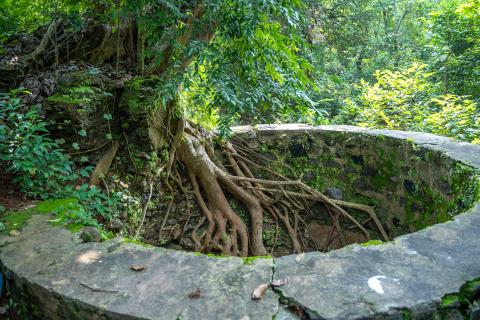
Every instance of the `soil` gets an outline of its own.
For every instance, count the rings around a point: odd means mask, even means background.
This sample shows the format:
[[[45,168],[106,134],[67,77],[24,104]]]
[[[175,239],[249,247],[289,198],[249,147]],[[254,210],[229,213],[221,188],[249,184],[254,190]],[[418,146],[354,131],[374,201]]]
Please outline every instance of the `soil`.
[[[17,208],[21,206],[26,202],[26,198],[24,194],[20,191],[13,181],[13,175],[6,172],[4,166],[0,163],[0,205],[6,208],[7,210]]]

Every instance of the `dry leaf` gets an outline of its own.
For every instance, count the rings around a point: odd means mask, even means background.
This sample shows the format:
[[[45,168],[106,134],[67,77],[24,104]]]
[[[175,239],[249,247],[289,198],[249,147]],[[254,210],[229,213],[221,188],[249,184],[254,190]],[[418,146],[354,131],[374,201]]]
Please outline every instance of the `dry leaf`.
[[[200,298],[201,294],[200,288],[197,288],[192,292],[187,296],[191,299],[196,299]]]
[[[141,271],[145,269],[145,266],[143,265],[131,265],[130,268],[131,270],[136,271]]]
[[[252,298],[254,300],[262,299],[265,294],[267,289],[268,289],[269,285],[270,284],[265,283],[260,285],[253,291]]]
[[[271,282],[272,287],[280,287],[286,285],[288,283],[288,279],[278,279],[280,280],[275,280]]]

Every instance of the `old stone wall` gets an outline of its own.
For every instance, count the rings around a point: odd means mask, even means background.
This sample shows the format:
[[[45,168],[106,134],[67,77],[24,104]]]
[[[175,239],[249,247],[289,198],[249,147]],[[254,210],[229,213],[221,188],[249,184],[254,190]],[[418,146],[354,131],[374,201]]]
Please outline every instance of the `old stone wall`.
[[[277,127],[237,128],[236,133],[241,134],[253,144],[258,139],[258,148],[268,154],[268,145],[286,139],[284,157],[293,164],[295,159],[311,159],[313,154],[325,155],[325,160],[311,165],[316,168],[329,159],[334,169],[343,158],[351,157],[341,167],[350,168],[355,175],[348,190],[348,175],[330,176],[330,180],[323,180],[324,187],[344,187],[345,197],[364,192],[370,197],[384,190],[391,191],[391,199],[384,198],[403,212],[399,219],[407,219],[407,200],[400,202],[413,189],[407,181],[413,181],[415,194],[424,184],[441,196],[452,211],[445,211],[447,215],[458,214],[463,206],[469,207],[448,222],[437,224],[379,245],[362,246],[354,244],[328,253],[312,252],[273,258],[259,258],[211,257],[199,254],[133,244],[120,237],[100,243],[81,243],[78,235],[49,223],[50,215],[33,215],[17,236],[0,235],[0,267],[4,275],[8,275],[8,288],[24,306],[29,319],[240,319],[244,320],[345,319],[480,319],[480,211],[478,181],[473,178],[474,171],[480,169],[480,147],[428,134],[392,131],[376,131],[353,127],[311,127],[291,125]],[[286,285],[268,290],[261,300],[251,300],[252,291],[259,285],[280,279]],[[384,158],[372,143],[377,141],[396,156]],[[374,182],[379,175],[397,183],[395,188]],[[304,142],[309,137],[322,140],[313,148]],[[465,192],[465,198],[456,186],[458,182]],[[459,167],[463,178],[455,178]],[[385,207],[385,215],[394,213]],[[409,167],[404,171],[397,171],[403,167]]]
[[[237,135],[256,151],[272,161],[268,165],[289,176],[289,172],[282,164],[287,163],[302,180],[321,191],[328,193],[333,189],[338,189],[345,200],[375,206],[380,219],[389,235],[393,237],[422,229],[432,224],[444,222],[473,205],[478,187],[476,169],[450,157],[440,150],[436,150],[414,143],[414,132],[410,138],[402,139],[380,132],[373,134],[369,131],[335,130],[294,125],[283,125],[275,127],[264,126],[257,130],[248,128],[237,128]]]

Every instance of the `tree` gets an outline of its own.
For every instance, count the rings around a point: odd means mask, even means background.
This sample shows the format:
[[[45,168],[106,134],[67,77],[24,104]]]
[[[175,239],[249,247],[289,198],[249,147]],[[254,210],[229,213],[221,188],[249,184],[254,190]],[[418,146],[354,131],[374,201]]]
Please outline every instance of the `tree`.
[[[435,49],[432,64],[435,69],[439,71],[439,78],[443,82],[445,92],[461,95],[468,95],[479,102],[480,82],[479,78],[480,70],[479,62],[480,58],[480,2],[476,0],[470,1],[441,1],[438,9],[432,12],[430,16],[430,21],[431,41]]]
[[[352,221],[369,240],[369,231],[342,208],[352,208],[376,215],[370,207],[335,201],[306,185],[297,178],[291,179],[251,160],[248,150],[233,140],[228,140],[230,124],[238,118],[266,111],[274,118],[276,113],[284,115],[310,115],[315,106],[308,93],[319,90],[311,79],[312,68],[308,59],[309,47],[301,31],[305,29],[303,11],[307,9],[300,0],[232,0],[224,1],[202,0],[193,1],[177,0],[129,0],[112,3],[101,1],[79,1],[84,23],[74,31],[82,33],[81,37],[71,36],[70,19],[66,19],[63,12],[56,12],[38,47],[26,57],[27,62],[37,67],[57,66],[70,58],[99,64],[105,63],[136,70],[136,77],[124,85],[120,105],[126,106],[131,117],[145,118],[152,144],[156,150],[169,150],[165,161],[156,161],[156,174],[163,174],[164,184],[171,190],[171,183],[178,183],[177,160],[185,166],[198,204],[204,216],[196,230],[205,223],[206,231],[201,235],[193,234],[196,250],[220,252],[231,255],[263,255],[267,253],[262,240],[263,217],[268,214],[284,226],[290,236],[294,252],[303,251],[298,234],[299,211],[304,210],[303,200],[320,202],[330,208],[333,215],[341,215]],[[208,133],[189,119],[203,113],[220,115],[218,126],[219,133]],[[231,195],[248,210],[250,227],[241,218],[228,201]],[[273,180],[256,178],[251,167],[267,173]],[[386,239],[387,235],[376,217],[374,221]],[[61,33],[63,41],[53,41]],[[154,178],[149,183],[151,188]]]

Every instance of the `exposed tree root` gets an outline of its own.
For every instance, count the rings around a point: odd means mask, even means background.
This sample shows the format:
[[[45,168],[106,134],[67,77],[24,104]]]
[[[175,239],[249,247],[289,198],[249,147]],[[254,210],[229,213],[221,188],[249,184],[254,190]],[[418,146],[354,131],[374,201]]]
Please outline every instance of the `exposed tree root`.
[[[286,230],[291,240],[292,251],[296,253],[304,251],[307,247],[300,231],[302,223],[308,233],[308,227],[299,214],[308,208],[307,202],[319,202],[326,206],[330,213],[332,225],[340,239],[342,246],[346,244],[340,219],[345,219],[362,232],[368,240],[371,236],[364,224],[358,221],[344,209],[354,209],[369,215],[367,222],[372,220],[385,240],[389,239],[373,208],[365,205],[331,199],[299,180],[292,180],[247,158],[244,154],[249,151],[245,146],[222,142],[221,156],[215,155],[211,138],[184,122],[180,139],[175,135],[175,152],[171,153],[170,164],[176,159],[182,162],[187,169],[193,192],[203,216],[192,232],[192,239],[197,250],[204,252],[218,252],[228,255],[264,255],[268,254],[263,241],[263,226],[264,216],[268,215],[275,221],[276,227],[274,247],[278,239],[280,224]],[[248,227],[229,203],[230,195],[242,204],[249,214],[250,225]],[[272,175],[277,180],[260,179],[255,177],[251,167],[256,167]],[[323,248],[327,248],[332,240],[332,233]],[[179,182],[179,177],[173,180]],[[242,150],[241,154],[237,149]]]

